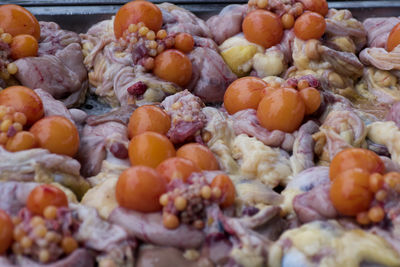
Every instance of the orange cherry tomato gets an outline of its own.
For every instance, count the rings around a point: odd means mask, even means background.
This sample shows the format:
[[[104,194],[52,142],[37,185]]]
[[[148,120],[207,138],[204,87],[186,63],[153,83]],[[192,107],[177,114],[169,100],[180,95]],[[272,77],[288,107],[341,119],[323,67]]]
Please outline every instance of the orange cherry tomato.
[[[20,6],[12,4],[8,4],[0,6],[0,27],[5,31],[3,32],[9,33],[14,36],[21,34],[28,34],[34,36],[38,41],[40,37],[40,26],[36,18],[26,9]]]
[[[228,175],[222,174],[218,174],[213,180],[211,184],[211,188],[217,187],[221,190],[222,194],[222,198],[223,200],[221,204],[220,203],[221,207],[225,208],[230,206],[234,204],[236,195],[235,188],[235,187]]]
[[[6,144],[6,149],[9,151],[13,152],[31,149],[37,146],[37,142],[35,136],[31,133],[27,131],[22,131],[17,133],[16,134],[16,135],[8,139],[8,140]]]
[[[258,9],[247,14],[247,15],[243,21],[242,26],[244,35],[247,40],[262,46],[265,48],[269,48],[281,42],[283,35],[283,25],[280,18],[275,14],[266,10]]]
[[[276,90],[272,90],[264,96],[259,105],[257,111],[257,116],[262,126],[270,131],[279,130],[286,132],[292,132],[298,129],[304,117],[305,111],[305,105],[297,90],[290,88],[281,88]]]
[[[318,90],[312,87],[308,87],[303,89],[299,91],[300,96],[303,100],[305,104],[305,115],[309,115],[317,111],[321,104],[321,96]]]
[[[163,177],[167,179],[167,183],[174,179],[180,179],[185,182],[193,172],[201,172],[200,168],[195,165],[195,163],[190,160],[184,158],[178,157],[175,157],[167,159],[160,164],[158,166],[156,169]]]
[[[296,21],[294,27],[294,32],[296,36],[297,37],[303,40],[316,39],[318,39],[322,37],[325,31],[326,27],[326,23],[324,17],[317,13],[313,12],[304,12]]]
[[[180,147],[177,151],[177,157],[185,158],[186,159],[190,160],[196,164],[201,170],[217,170],[219,169],[219,165],[217,160],[211,150],[207,147],[203,145],[201,145],[197,143],[190,143]]]
[[[137,167],[132,167],[124,171],[120,176],[117,182],[116,189],[116,198],[120,206],[140,212],[155,212],[163,209],[159,201],[160,196],[166,192],[166,183],[163,177],[153,169],[145,166],[135,166]]]
[[[0,255],[5,254],[11,245],[13,241],[13,235],[14,225],[11,218],[10,217],[6,211],[0,209]]]
[[[172,82],[182,87],[186,85],[190,82],[192,75],[192,64],[190,60],[186,55],[179,51],[175,49],[169,49],[156,56],[154,63],[154,67],[153,71],[155,75],[166,81]]]
[[[387,51],[389,51],[390,52],[400,44],[400,23],[396,24],[391,31],[387,41]]]
[[[303,5],[305,10],[306,10],[318,13],[323,16],[325,17],[328,13],[328,4],[326,0],[300,0],[300,1]]]
[[[26,87],[22,86],[12,86],[0,91],[0,105],[3,105],[13,107],[17,111],[25,114],[27,118],[27,124],[31,125],[38,120],[44,116],[43,104],[39,96],[32,90]]]
[[[170,140],[165,136],[161,134],[154,132],[145,132],[138,135],[134,136],[131,140],[129,144],[128,151],[130,161],[132,165],[142,165],[151,167],[155,168],[162,162],[168,158],[175,156],[176,152],[174,147]]]
[[[233,114],[241,110],[252,108],[253,109],[257,109],[259,103],[263,95],[263,88],[267,87],[267,83],[261,79],[256,77],[244,77],[234,81],[234,82],[230,84],[225,93],[224,98],[224,106],[229,114]]]
[[[114,33],[117,39],[118,39],[122,36],[124,31],[132,24],[137,24],[142,21],[151,31],[157,32],[161,27],[163,22],[162,13],[158,7],[152,3],[147,1],[131,1],[126,4],[120,8],[116,14],[114,21]]]
[[[10,217],[4,210],[0,210],[0,254],[4,254],[8,249],[12,243],[13,239],[13,230],[14,226]]]
[[[38,43],[36,39],[31,35],[25,34],[15,36],[12,40],[11,45],[11,57],[15,60],[20,58],[37,56],[38,50]]]
[[[194,40],[191,34],[185,33],[180,33],[175,36],[175,48],[176,48],[184,53],[188,53],[193,50],[194,46]]]
[[[68,200],[66,194],[60,189],[52,185],[47,184],[43,184],[36,187],[32,190],[28,196],[26,204],[27,208],[32,212],[39,215],[43,215],[43,211],[44,211],[46,207],[50,206],[61,207],[68,207]]]
[[[144,132],[149,131],[157,132],[163,134],[167,133],[171,126],[171,120],[169,115],[162,109],[158,107],[151,105],[146,105],[138,108],[133,112],[129,120],[128,127],[128,131],[130,139],[131,138],[136,135],[140,134]]]
[[[65,155],[72,157],[77,153],[79,146],[79,134],[77,129],[75,125],[68,119],[64,117],[60,116],[50,116],[42,119],[38,121],[31,127],[30,131],[35,137],[38,142],[39,147],[46,149],[53,153]]]
[[[339,174],[332,183],[330,191],[330,197],[333,205],[338,212],[344,215],[354,216],[361,212],[368,210],[368,209],[373,199],[373,195],[369,188],[369,179],[370,173],[362,169],[355,168],[357,169],[350,169]]]
[[[367,149],[357,148],[349,148],[343,150],[337,154],[335,156],[332,160],[330,166],[330,179],[335,180],[341,172],[351,169],[355,168],[359,168],[365,170],[371,174],[374,173],[378,173],[383,174],[385,170],[385,167],[383,162],[379,156],[373,152]]]

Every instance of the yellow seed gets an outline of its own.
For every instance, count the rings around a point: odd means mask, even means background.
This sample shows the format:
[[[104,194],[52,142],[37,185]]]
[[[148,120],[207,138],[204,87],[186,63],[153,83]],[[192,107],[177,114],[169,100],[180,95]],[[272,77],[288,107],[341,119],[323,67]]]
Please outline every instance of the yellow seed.
[[[175,207],[178,211],[182,211],[186,209],[187,205],[187,200],[183,197],[179,196],[175,198],[174,203]]]
[[[257,7],[261,9],[263,9],[267,7],[268,5],[268,0],[258,0],[257,3]]]
[[[26,124],[27,120],[26,115],[24,113],[20,112],[15,112],[13,116],[13,121],[21,124],[22,126]]]
[[[153,40],[154,41],[150,41],[148,46],[149,46],[150,49],[156,49],[158,44],[157,43],[157,42]]]
[[[12,219],[12,221],[15,226],[19,224],[20,222],[21,224],[21,220],[22,221],[20,217],[16,216],[13,216]]]
[[[282,21],[283,26],[285,29],[289,29],[293,27],[295,22],[294,16],[290,14],[287,13],[283,15],[281,19]]]
[[[20,123],[16,122],[14,124],[13,122],[13,127],[17,132],[22,131],[23,127]]]
[[[7,133],[1,132],[0,135],[0,145],[4,145],[6,144],[8,140]]]
[[[8,44],[10,44],[12,41],[12,35],[8,33],[2,33],[1,35],[1,39],[4,40],[2,41]]]
[[[41,238],[45,237],[45,236],[47,232],[47,230],[45,226],[43,225],[39,225],[34,228],[34,233],[37,237]]]
[[[14,63],[9,63],[7,66],[7,70],[9,74],[13,75],[17,73],[18,69],[17,65]]]
[[[158,54],[162,53],[165,49],[165,46],[162,44],[161,44],[157,46],[157,52]]]
[[[50,252],[46,249],[42,249],[41,251],[40,249],[39,256],[39,261],[43,263],[45,263],[49,261],[50,257]]]
[[[48,231],[45,236],[45,239],[49,242],[53,242],[57,243],[60,242],[61,238],[60,235],[53,231]]]
[[[201,189],[201,194],[202,198],[206,199],[210,199],[212,194],[212,191],[210,187],[208,186],[203,186]]]
[[[166,36],[167,38],[167,32],[164,30],[160,30],[156,33],[158,34],[156,35],[158,39],[162,39],[161,40],[165,38]]]
[[[149,56],[153,57],[157,56],[157,50],[155,49],[150,49],[149,53],[148,51]]]
[[[138,28],[139,27],[135,24],[130,24],[128,28],[128,30],[130,33],[137,32]]]
[[[8,119],[7,120],[3,120],[3,121],[0,126],[0,131],[5,132],[7,132],[9,128],[12,124],[12,121]]]
[[[146,38],[149,40],[154,40],[156,36],[154,32],[155,31],[151,31],[151,30],[146,34]]]
[[[384,190],[378,190],[380,191],[376,192],[375,196],[376,200],[377,200],[381,202],[382,202],[386,199],[387,195],[387,192]]]
[[[54,206],[49,206],[44,209],[43,214],[46,219],[51,220],[55,219],[57,216],[57,208]]]
[[[43,224],[45,223],[43,218],[39,216],[36,216],[32,218],[30,222],[30,224],[33,228],[34,227],[41,225],[45,225]]]
[[[166,206],[168,203],[168,195],[166,194],[162,194],[159,200],[159,201],[162,206]]]
[[[32,245],[32,241],[29,237],[25,236],[23,237],[22,238],[20,242],[22,247],[23,248],[30,248]]]
[[[64,237],[61,243],[61,245],[65,253],[68,254],[72,253],[76,248],[77,250],[78,245],[77,241],[72,237]]]
[[[143,36],[148,35],[146,34],[150,31],[149,30],[146,26],[144,26],[140,28],[139,31],[139,35]]]
[[[14,240],[18,241],[22,241],[21,240],[25,235],[25,231],[20,227],[15,227],[13,231],[13,234]]]
[[[375,223],[377,223],[383,220],[385,215],[385,213],[382,207],[378,206],[374,206],[376,207],[372,207],[368,212],[368,216],[371,221]]]
[[[212,194],[214,198],[218,198],[221,197],[222,192],[221,191],[219,187],[214,187],[212,190]]]
[[[362,212],[358,214],[357,213],[356,219],[359,224],[363,225],[367,225],[371,223],[371,221],[368,215],[368,212]]]

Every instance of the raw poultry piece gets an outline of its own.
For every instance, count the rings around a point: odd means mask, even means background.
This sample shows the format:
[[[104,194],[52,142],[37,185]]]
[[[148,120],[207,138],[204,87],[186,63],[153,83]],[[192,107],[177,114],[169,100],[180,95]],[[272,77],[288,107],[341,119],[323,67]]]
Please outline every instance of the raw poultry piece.
[[[41,37],[39,41],[39,48],[38,57],[34,57],[22,58],[15,61],[18,71],[15,76],[21,84],[34,89],[40,88],[48,92],[57,99],[62,100],[67,107],[77,106],[83,103],[88,85],[87,76],[87,72],[83,63],[83,55],[81,49],[80,39],[78,34],[69,31],[63,30],[54,22],[41,22]]]

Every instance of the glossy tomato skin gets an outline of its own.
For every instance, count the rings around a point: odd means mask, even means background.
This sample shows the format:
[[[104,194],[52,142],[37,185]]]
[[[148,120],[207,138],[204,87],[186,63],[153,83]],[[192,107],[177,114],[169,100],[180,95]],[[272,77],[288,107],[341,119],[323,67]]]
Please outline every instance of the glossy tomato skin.
[[[162,162],[168,158],[174,157],[176,153],[175,149],[173,145],[169,139],[165,136],[155,132],[144,132],[144,133],[134,136],[131,140],[129,144],[128,151],[130,161],[133,166],[142,165],[150,167],[155,168]]]
[[[217,187],[221,190],[223,199],[222,203],[220,205],[221,207],[226,208],[234,204],[236,195],[235,187],[228,175],[222,174],[218,174],[213,180],[211,184],[212,189],[213,188]]]
[[[233,114],[239,111],[250,108],[257,109],[259,103],[263,95],[263,88],[267,87],[267,83],[261,79],[256,77],[243,77],[231,83],[225,92],[224,99],[224,106],[229,114]]]
[[[217,170],[219,169],[219,165],[217,160],[211,150],[206,146],[196,143],[188,143],[181,147],[177,150],[177,157],[185,158],[186,159],[190,160],[195,163],[195,165],[201,169],[202,170]]]
[[[79,144],[80,140],[78,131],[75,125],[68,119],[64,117],[60,116],[48,116],[38,121],[31,127],[30,131],[35,137],[38,143],[39,147],[46,149],[53,153],[64,155],[72,157],[76,154],[79,148]]]
[[[328,13],[328,4],[326,0],[300,0],[300,1],[303,5],[305,10],[306,10],[318,13],[323,16],[325,17]]]
[[[38,43],[36,39],[31,35],[23,34],[19,35],[18,35],[13,38],[10,46],[11,48],[11,57],[15,60],[26,57],[32,57],[37,56],[38,50]]]
[[[126,4],[120,8],[116,14],[114,21],[114,33],[117,39],[121,38],[124,31],[128,28],[130,24],[137,24],[142,21],[151,31],[157,32],[161,28],[163,21],[161,10],[157,6],[150,2],[146,1],[131,1]]]
[[[36,18],[26,9],[20,6],[12,4],[8,4],[0,6],[0,26],[5,32],[9,33],[14,36],[21,34],[28,34],[34,36],[38,41],[40,37],[40,26]]]
[[[174,179],[181,179],[185,183],[192,173],[197,172],[201,172],[201,169],[195,165],[195,163],[190,160],[183,158],[178,157],[174,157],[165,160],[161,163],[160,163],[156,169],[164,178],[166,178],[167,182],[169,182]]]
[[[303,120],[305,112],[305,105],[297,90],[290,88],[280,88],[275,90],[269,90],[262,99],[257,110],[257,116],[262,126],[270,131],[279,130],[290,133],[298,129]]]
[[[369,188],[369,181],[370,173],[362,169],[350,169],[339,174],[332,183],[330,191],[330,198],[334,207],[337,211],[343,215],[354,216],[361,212],[368,210],[373,199],[373,195]]]
[[[351,169],[355,168],[359,168],[365,170],[371,174],[374,173],[378,173],[383,174],[385,170],[385,166],[383,162],[378,155],[371,151],[367,149],[357,148],[349,148],[343,150],[336,155],[332,160],[330,166],[330,179],[335,180],[341,172]]]
[[[132,167],[124,171],[119,178],[116,187],[116,198],[120,206],[140,212],[154,212],[159,211],[163,208],[159,202],[159,197],[166,192],[166,183],[159,173],[157,173],[154,169],[144,166],[135,166],[137,167]]]
[[[36,187],[32,190],[28,196],[26,205],[29,210],[34,213],[39,215],[43,215],[43,211],[44,211],[46,207],[50,206],[61,207],[68,207],[68,200],[66,194],[60,189],[52,185],[47,184],[43,184]]]
[[[5,253],[8,249],[12,243],[13,239],[13,230],[14,226],[10,217],[4,210],[0,210],[0,255]]]
[[[297,37],[303,40],[318,39],[322,37],[325,32],[326,27],[326,23],[324,17],[317,13],[313,12],[306,12],[300,16],[296,21],[294,27],[294,32],[296,36]]]
[[[162,109],[153,105],[145,105],[136,109],[132,114],[129,120],[128,127],[128,133],[130,138],[144,132],[149,131],[157,132],[161,134],[166,134],[171,126],[171,120],[169,115]]]
[[[279,17],[273,13],[265,10],[258,9],[247,14],[242,24],[242,28],[246,39],[251,42],[255,43],[262,46],[267,49],[277,44],[282,40],[283,36],[283,25]]]
[[[22,86],[12,86],[0,91],[0,105],[3,105],[13,107],[17,111],[25,114],[27,118],[27,124],[31,125],[38,120],[44,116],[44,111],[43,104],[40,98],[32,89]]]
[[[160,78],[167,81],[172,82],[182,87],[186,86],[190,82],[192,75],[192,64],[189,58],[184,54],[178,50],[174,49],[169,49],[156,56],[154,63],[153,73]]]
[[[391,52],[399,43],[400,45],[400,23],[399,23],[392,29],[387,41],[387,51]]]

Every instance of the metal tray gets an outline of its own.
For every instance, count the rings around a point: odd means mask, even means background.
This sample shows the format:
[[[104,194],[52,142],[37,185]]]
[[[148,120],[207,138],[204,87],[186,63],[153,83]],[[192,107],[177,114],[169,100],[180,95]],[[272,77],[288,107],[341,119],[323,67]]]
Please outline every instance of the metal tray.
[[[103,1],[93,0],[62,0],[58,1],[50,0],[20,0],[14,1],[6,0],[0,1],[0,4],[8,4],[6,3],[20,4],[24,6],[37,16],[38,20],[44,20],[57,22],[61,27],[78,32],[85,32],[91,25],[102,20],[109,18],[116,13],[120,6],[128,1],[114,0],[107,0]],[[351,10],[354,16],[361,20],[370,17],[377,17],[400,16],[400,1],[329,1],[330,8],[345,9]],[[218,13],[222,8],[229,4],[240,3],[245,3],[248,1],[238,0],[174,0],[169,2],[176,4],[193,12],[201,18],[206,19],[211,16]],[[152,2],[159,3],[164,2],[163,0],[152,0]]]

